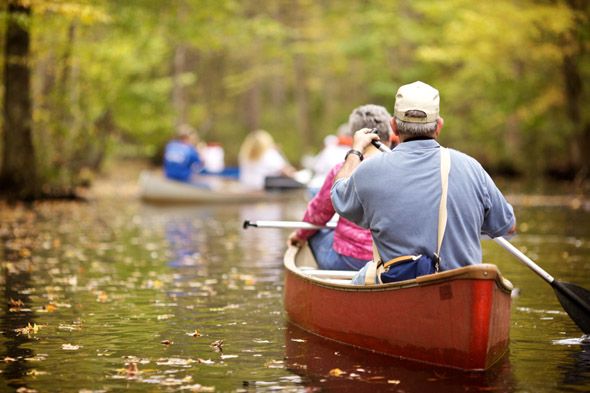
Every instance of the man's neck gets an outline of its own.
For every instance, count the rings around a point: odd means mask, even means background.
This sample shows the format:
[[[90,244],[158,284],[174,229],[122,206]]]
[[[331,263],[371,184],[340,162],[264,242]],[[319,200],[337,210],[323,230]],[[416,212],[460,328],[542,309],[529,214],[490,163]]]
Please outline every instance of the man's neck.
[[[435,138],[431,136],[417,136],[413,137],[409,137],[403,140],[402,143],[419,140],[434,140]]]

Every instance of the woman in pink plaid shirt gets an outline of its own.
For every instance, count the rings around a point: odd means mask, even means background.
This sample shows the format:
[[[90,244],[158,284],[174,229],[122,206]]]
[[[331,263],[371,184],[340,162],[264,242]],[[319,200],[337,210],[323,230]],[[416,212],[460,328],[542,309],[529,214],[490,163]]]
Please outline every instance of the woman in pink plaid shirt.
[[[366,262],[372,259],[372,239],[370,230],[360,227],[340,216],[335,229],[311,230],[298,230],[291,234],[288,241],[290,245],[302,246],[307,240],[319,266],[322,269],[339,270],[357,270],[364,266]],[[375,105],[365,105],[354,109],[349,118],[349,125],[351,133],[363,128],[378,128],[380,140],[387,146],[396,145],[398,141],[392,131],[390,125],[391,114],[383,107]],[[344,162],[344,156],[343,161],[332,168],[328,174],[320,190],[310,202],[304,214],[303,221],[318,225],[325,225],[335,214],[330,197],[330,192],[334,179]],[[380,154],[376,148],[369,146],[362,154],[368,159],[374,154]]]

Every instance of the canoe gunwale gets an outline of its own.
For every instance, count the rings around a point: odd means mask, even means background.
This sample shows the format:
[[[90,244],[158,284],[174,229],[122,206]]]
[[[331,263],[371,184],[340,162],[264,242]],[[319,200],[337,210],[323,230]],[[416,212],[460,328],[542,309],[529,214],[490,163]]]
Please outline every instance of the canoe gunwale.
[[[284,201],[300,195],[302,193],[291,191],[270,191],[249,189],[241,185],[237,180],[225,179],[216,179],[217,183],[213,189],[203,188],[178,181],[167,179],[162,175],[148,171],[144,171],[140,174],[139,181],[139,197],[145,202],[155,204],[207,204],[218,203],[222,204],[231,203],[251,203],[269,201]]]
[[[284,256],[284,266],[288,271],[302,279],[311,282],[315,285],[343,291],[367,292],[384,291],[391,291],[420,286],[424,286],[438,284],[444,282],[462,279],[489,280],[494,280],[498,288],[502,291],[507,293],[511,293],[513,286],[511,282],[502,276],[496,265],[490,264],[483,264],[471,265],[447,271],[419,277],[416,279],[384,284],[363,286],[346,283],[337,283],[333,281],[329,281],[325,278],[315,277],[311,274],[306,274],[306,271],[299,268],[296,263],[298,253],[303,249],[293,246],[289,246]]]

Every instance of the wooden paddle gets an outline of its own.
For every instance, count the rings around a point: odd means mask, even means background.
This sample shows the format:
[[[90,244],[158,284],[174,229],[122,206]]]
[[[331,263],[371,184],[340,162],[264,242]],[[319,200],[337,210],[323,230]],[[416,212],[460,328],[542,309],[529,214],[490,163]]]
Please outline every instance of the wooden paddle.
[[[496,237],[494,240],[542,278],[551,285],[555,292],[557,297],[563,308],[571,318],[585,334],[590,334],[590,291],[572,283],[562,282],[558,281],[529,258],[503,237]]]

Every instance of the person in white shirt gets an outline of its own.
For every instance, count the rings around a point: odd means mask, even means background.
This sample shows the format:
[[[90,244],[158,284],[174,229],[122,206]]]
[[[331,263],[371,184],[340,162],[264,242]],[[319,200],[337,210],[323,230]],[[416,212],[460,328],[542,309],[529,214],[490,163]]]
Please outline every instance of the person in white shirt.
[[[262,190],[265,185],[265,178],[276,176],[293,176],[295,170],[279,152],[271,135],[266,130],[258,130],[249,134],[245,139],[240,148],[239,155],[239,179],[242,184],[250,188]]]

